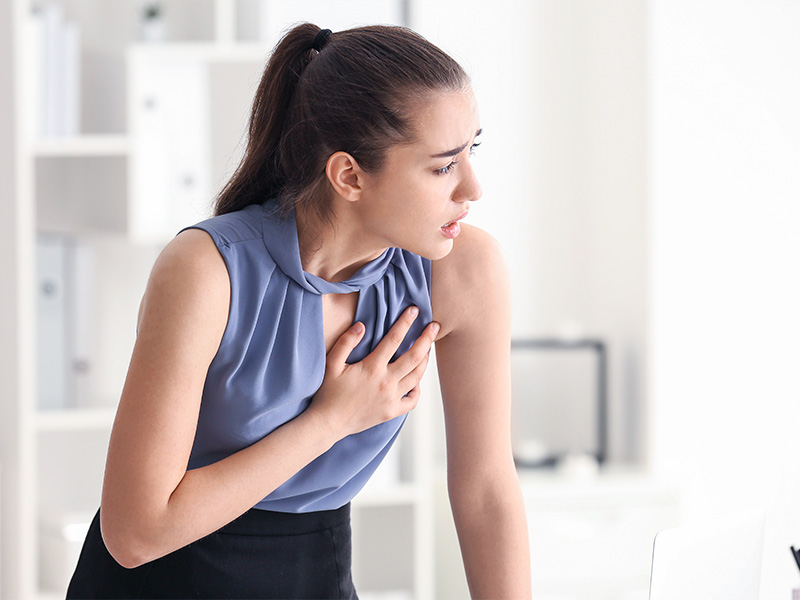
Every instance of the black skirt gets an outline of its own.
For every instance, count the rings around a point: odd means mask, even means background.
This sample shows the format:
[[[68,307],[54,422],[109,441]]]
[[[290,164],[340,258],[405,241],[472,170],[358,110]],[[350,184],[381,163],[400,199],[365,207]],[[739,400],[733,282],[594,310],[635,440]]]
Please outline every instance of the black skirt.
[[[295,514],[252,509],[214,533],[160,558],[132,569],[121,567],[109,553],[101,537],[98,510],[91,524],[67,592],[67,599],[182,599],[193,598],[224,599],[357,599],[351,576],[351,549],[350,504],[335,510]]]

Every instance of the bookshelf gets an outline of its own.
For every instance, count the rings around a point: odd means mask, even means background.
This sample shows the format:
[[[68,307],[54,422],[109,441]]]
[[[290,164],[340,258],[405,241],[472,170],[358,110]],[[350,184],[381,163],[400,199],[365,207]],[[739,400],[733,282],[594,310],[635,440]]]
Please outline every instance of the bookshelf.
[[[62,514],[92,514],[98,506],[106,446],[135,335],[136,313],[150,267],[164,244],[182,227],[207,216],[212,196],[237,163],[248,104],[273,40],[258,41],[258,11],[276,2],[253,0],[161,0],[168,40],[142,43],[138,19],[144,2],[140,0],[11,0],[11,28],[12,100],[17,113],[15,137],[9,146],[14,166],[13,220],[3,226],[14,248],[13,311],[14,333],[2,348],[5,356],[13,357],[13,378],[0,425],[2,447],[0,521],[0,596],[7,598],[64,597],[63,579],[43,557],[43,543]],[[434,588],[430,413],[435,394],[435,367],[430,367],[423,386],[432,397],[410,416],[394,457],[386,468],[393,476],[380,477],[353,502],[354,576],[362,597],[432,598]],[[163,86],[148,97],[154,74],[166,65],[190,65],[204,87],[203,96],[208,102],[209,129],[196,146],[204,152],[190,158],[194,172],[181,174],[172,205],[180,208],[165,212],[153,205],[147,183],[158,177],[146,153],[158,140],[152,105],[173,100]],[[36,120],[42,108],[42,91],[33,80],[31,11],[44,4],[57,6],[78,28],[80,37],[77,129],[62,135],[42,135]],[[76,283],[52,290],[68,295],[59,326],[61,338],[70,340],[69,359],[60,366],[54,363],[61,354],[42,342],[40,241],[45,238],[63,246],[70,273],[94,292],[92,302],[82,300]],[[67,390],[43,409],[40,393],[54,386],[40,384],[53,371]],[[235,90],[241,111],[222,110],[218,89]],[[399,548],[382,539],[396,528],[404,534]],[[60,540],[62,552],[75,551],[75,544]]]

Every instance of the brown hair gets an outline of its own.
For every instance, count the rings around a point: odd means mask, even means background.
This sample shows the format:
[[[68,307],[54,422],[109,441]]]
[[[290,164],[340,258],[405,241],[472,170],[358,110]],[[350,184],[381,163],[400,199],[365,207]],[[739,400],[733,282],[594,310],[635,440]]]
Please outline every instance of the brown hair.
[[[216,197],[214,215],[220,215],[269,200],[278,201],[284,214],[300,205],[325,222],[330,218],[329,186],[325,173],[327,159],[336,151],[348,152],[366,172],[376,172],[382,167],[386,151],[393,144],[413,142],[413,110],[431,93],[466,89],[470,80],[458,63],[440,49],[409,29],[397,26],[366,26],[330,34],[320,52],[313,48],[320,27],[305,22],[291,29],[277,44],[266,66],[255,96],[249,122],[247,145],[242,159],[233,175]]]

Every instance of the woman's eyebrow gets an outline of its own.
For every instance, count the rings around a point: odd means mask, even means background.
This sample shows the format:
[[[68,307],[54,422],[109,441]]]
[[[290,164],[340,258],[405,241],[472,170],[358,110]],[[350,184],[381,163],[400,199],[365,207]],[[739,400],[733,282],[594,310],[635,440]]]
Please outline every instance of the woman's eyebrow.
[[[469,142],[465,142],[465,143],[458,147],[435,154],[431,155],[431,158],[442,158],[455,156],[464,150]],[[474,137],[478,137],[482,133],[482,129],[478,129]]]

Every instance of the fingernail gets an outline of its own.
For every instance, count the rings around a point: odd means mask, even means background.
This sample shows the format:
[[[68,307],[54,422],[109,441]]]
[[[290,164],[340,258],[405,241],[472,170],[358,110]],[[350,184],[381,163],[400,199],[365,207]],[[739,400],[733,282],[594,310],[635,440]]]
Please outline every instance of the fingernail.
[[[357,334],[361,334],[364,329],[364,325],[360,322],[358,322],[353,325],[352,330]]]
[[[433,333],[436,334],[439,332],[440,328],[440,324],[436,322],[433,322],[432,327]]]
[[[418,307],[414,306],[412,306],[409,311],[409,312],[412,317],[416,317],[418,315],[419,311]]]

